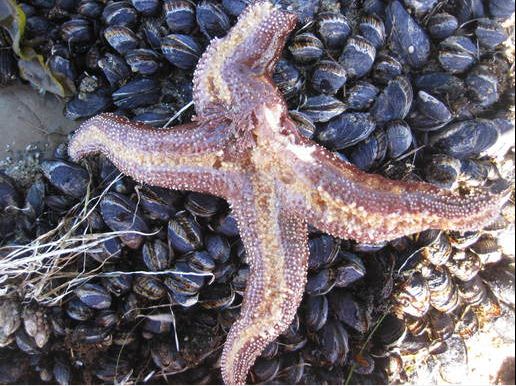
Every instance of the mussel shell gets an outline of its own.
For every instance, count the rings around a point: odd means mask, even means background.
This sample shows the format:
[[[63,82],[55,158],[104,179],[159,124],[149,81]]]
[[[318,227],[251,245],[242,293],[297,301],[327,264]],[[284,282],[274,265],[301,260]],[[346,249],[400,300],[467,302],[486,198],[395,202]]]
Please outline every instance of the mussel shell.
[[[163,3],[163,8],[166,22],[170,31],[173,33],[189,34],[195,25],[195,6],[189,0],[168,0]]]
[[[434,154],[426,165],[424,170],[425,172],[425,178],[428,182],[447,189],[451,189],[455,187],[459,177],[461,169],[461,162],[455,158],[445,154]]]
[[[346,82],[346,72],[342,66],[336,62],[328,60],[322,60],[316,67],[312,75],[312,87],[317,91],[325,94],[334,95],[343,87]]]
[[[390,2],[386,9],[386,25],[387,35],[390,36],[390,42],[393,50],[409,65],[415,68],[419,68],[426,64],[430,53],[430,42],[426,32],[417,22],[414,18],[411,17],[403,6],[398,0],[395,0]]]
[[[363,81],[358,81],[352,88],[348,90],[348,96],[346,101],[347,107],[351,110],[363,111],[368,109],[372,105],[376,98],[379,92],[379,89],[371,83]]]
[[[324,296],[309,296],[306,301],[305,322],[308,328],[313,331],[317,331],[321,329],[327,321],[329,308],[328,305],[328,299]]]
[[[340,248],[339,243],[332,237],[328,235],[323,234],[309,239],[309,249],[308,270],[317,270],[321,268],[326,267],[332,264],[336,258],[339,252]]]
[[[382,162],[387,152],[388,144],[384,129],[377,129],[375,132],[363,141],[358,144],[350,153],[350,161],[362,170],[369,170],[378,165]]]
[[[411,129],[405,122],[401,121],[395,121],[387,124],[386,129],[387,142],[388,150],[388,154],[390,158],[396,158],[404,154],[411,146],[414,141]]]
[[[111,303],[111,297],[104,287],[97,284],[87,283],[79,287],[73,291],[79,299],[85,304],[91,308],[98,309],[105,309],[110,307]]]
[[[431,16],[428,21],[427,26],[428,31],[431,36],[435,39],[443,40],[453,35],[458,28],[459,27],[459,23],[455,16],[445,12],[437,13]]]
[[[514,14],[515,4],[515,0],[488,0],[488,8],[490,13],[493,17],[498,18],[502,20],[508,19],[510,17]]]
[[[400,307],[403,312],[416,317],[420,317],[426,314],[430,305],[430,291],[427,283],[421,274],[416,272],[409,277],[405,282],[401,284],[400,289],[395,295],[395,299],[399,303]]]
[[[442,67],[447,71],[453,74],[462,73],[468,70],[476,62],[478,54],[477,46],[475,44],[471,39],[465,36],[452,36],[440,42],[439,47],[438,59]]]
[[[147,16],[150,15],[154,14],[160,9],[161,3],[159,0],[131,0],[131,3],[136,10],[142,14]]]
[[[339,61],[346,71],[346,72],[350,78],[361,78],[368,74],[372,68],[376,57],[376,49],[373,44],[363,37],[358,35],[349,38],[339,59]]]
[[[119,1],[108,1],[103,10],[102,15],[103,20],[106,25],[115,26],[126,26],[131,27],[137,23],[138,15],[136,11],[128,1],[124,0]]]
[[[488,149],[496,143],[499,137],[499,133],[493,121],[482,119],[474,119],[450,124],[442,131],[431,136],[430,143],[433,147],[447,154],[459,159],[471,158],[477,156]]]
[[[480,276],[476,274],[473,278],[467,281],[458,281],[458,285],[459,293],[464,302],[469,305],[474,306],[481,304],[487,296],[487,289]]]
[[[352,32],[349,22],[345,17],[345,16],[338,12],[322,12],[318,14],[317,27],[317,31],[325,45],[330,50],[338,50],[342,48],[345,42]]]
[[[251,2],[251,0],[222,0],[222,4],[227,13],[228,13],[232,16],[239,16],[244,10]]]
[[[370,326],[370,321],[366,311],[366,306],[360,303],[348,292],[344,290],[334,290],[329,296],[329,301],[331,310],[338,320],[343,322],[360,333],[366,333]]]
[[[480,270],[482,266],[480,259],[476,254],[468,250],[462,251],[455,250],[450,259],[447,263],[446,266],[451,273],[460,280],[465,281],[471,280]]]
[[[316,36],[311,33],[302,33],[295,36],[292,42],[288,48],[292,55],[296,63],[303,65],[312,65],[320,60],[324,52],[324,48],[322,43]]]
[[[352,253],[341,251],[338,257],[343,259],[342,264],[336,268],[336,287],[340,287],[342,288],[347,287],[364,277],[366,273],[366,268],[362,260],[356,255]]]
[[[475,35],[480,45],[485,47],[488,49],[494,49],[501,44],[507,40],[508,36],[503,28],[500,24],[493,20],[487,19],[481,19],[478,24],[475,30]]]
[[[374,339],[384,346],[394,346],[403,340],[406,334],[407,330],[406,326],[404,321],[398,318],[394,314],[389,314],[384,317],[382,322],[378,328],[375,332]]]
[[[161,46],[162,51],[168,61],[180,69],[188,70],[194,67],[199,59],[201,54],[201,48],[195,39],[188,35],[178,34],[170,34],[163,38]]]
[[[252,372],[253,378],[257,382],[263,383],[267,383],[276,377],[280,369],[281,363],[281,358],[277,357],[272,359],[258,358],[253,366]]]
[[[169,221],[168,228],[168,241],[170,246],[175,250],[182,254],[196,250],[202,247],[203,236],[201,227],[198,223],[188,212],[183,211],[178,213]]]
[[[199,302],[202,307],[206,309],[212,309],[221,310],[225,309],[230,306],[234,302],[235,298],[235,291],[229,286],[225,284],[215,284],[215,285],[207,287],[207,290],[200,293]]]
[[[303,84],[303,79],[298,69],[291,63],[284,59],[280,59],[276,65],[273,74],[272,78],[274,82],[287,101],[290,100],[298,94]]]
[[[410,82],[406,77],[400,76],[389,82],[387,86],[380,94],[377,98],[371,110],[371,112],[376,121],[380,123],[384,123],[395,120],[401,120],[405,118],[409,112],[413,101],[413,90]]]
[[[312,139],[316,130],[316,127],[313,121],[305,114],[299,111],[294,110],[290,110],[289,115],[295,124],[297,129],[300,134],[309,139]]]
[[[64,115],[69,119],[74,120],[83,118],[87,118],[102,113],[112,106],[112,99],[105,90],[98,90],[92,93],[88,93],[75,97],[66,103]]]
[[[415,78],[414,84],[417,89],[422,90],[443,100],[454,100],[463,96],[466,91],[466,87],[463,81],[459,78],[451,74],[444,72],[428,72],[430,73],[423,74]]]
[[[402,75],[403,71],[403,66],[397,59],[390,55],[383,53],[378,56],[373,69],[373,77],[375,81],[381,84],[386,84],[398,76]]]
[[[355,145],[366,138],[375,130],[376,126],[375,122],[369,113],[343,113],[330,121],[321,129],[317,135],[317,141],[327,147],[334,150],[340,150]]]
[[[358,29],[359,27],[360,35],[362,36],[370,42],[377,50],[381,48],[384,44],[386,34],[385,31],[385,27],[383,21],[378,17],[370,15],[363,18],[359,24]]]
[[[132,71],[138,73],[142,75],[151,75],[158,71],[160,64],[159,58],[158,54],[154,51],[150,49],[145,49],[135,49],[130,51],[126,53],[125,57],[126,63],[130,66]]]
[[[485,11],[484,5],[482,0],[457,0],[455,4],[455,15],[458,19],[460,25],[472,19],[484,18],[486,14]]]
[[[204,245],[207,251],[213,260],[217,263],[225,263],[229,260],[231,252],[231,248],[228,239],[224,235],[209,233],[204,239]]]
[[[465,80],[466,86],[467,84],[469,94],[473,100],[480,104],[483,107],[490,107],[500,99],[499,90],[498,78],[487,66],[479,65],[469,72]]]
[[[336,364],[342,364],[346,361],[350,348],[349,336],[343,324],[336,320],[329,320],[318,333],[322,355],[323,354],[324,361],[331,365]]]
[[[300,110],[314,122],[327,122],[331,119],[339,115],[344,112],[346,108],[344,103],[338,99],[329,95],[323,95],[314,96],[307,98],[306,102],[301,106]]]
[[[220,4],[214,2],[209,0],[204,0],[196,6],[196,21],[201,31],[207,38],[211,39],[215,37],[221,37],[226,34],[230,27],[230,23],[229,18],[224,11]]]
[[[210,217],[215,215],[222,207],[220,199],[215,196],[193,192],[188,194],[186,201],[184,205],[187,210],[193,215],[197,217]]]
[[[98,61],[98,65],[107,80],[112,87],[119,87],[128,79],[131,74],[131,70],[124,60],[120,57],[116,55],[110,53],[106,53],[106,55]]]
[[[108,26],[104,31],[104,37],[111,47],[113,47],[119,54],[124,55],[131,50],[138,48],[139,44],[139,39],[133,31],[127,27],[123,26]]]
[[[169,251],[168,247],[166,243],[158,239],[144,243],[142,250],[142,258],[145,265],[150,271],[162,271],[168,269],[171,263],[173,255]]]
[[[141,106],[146,106],[154,104],[158,102],[160,97],[160,89],[159,84],[156,80],[149,78],[136,78],[127,83],[112,93],[113,101],[116,106],[123,109],[134,109]]]
[[[65,310],[67,315],[71,318],[75,320],[81,321],[85,321],[92,318],[94,314],[94,310],[89,307],[77,298],[73,298],[73,299],[69,301],[66,305]]]
[[[100,203],[101,213],[105,223],[113,231],[127,232],[119,236],[123,243],[130,248],[135,249],[139,248],[143,241],[143,236],[137,233],[148,233],[149,229],[148,225],[133,201],[122,195],[117,193],[110,192],[103,197]]]
[[[190,265],[185,262],[177,262],[172,268],[172,270],[178,273],[171,274],[164,279],[164,283],[171,293],[175,293],[185,295],[193,295],[197,293],[205,283],[206,277],[195,274],[197,273]]]
[[[165,296],[166,290],[160,280],[152,276],[144,275],[137,275],[134,279],[132,288],[135,293],[141,296],[150,300],[158,300]]]
[[[89,174],[86,170],[77,164],[62,160],[55,159],[53,160],[46,160],[41,163],[41,169],[45,176],[54,187],[58,189],[63,193],[78,199],[85,196],[90,179]]]
[[[422,90],[418,92],[416,105],[417,103],[418,112],[425,118],[420,117],[412,120],[413,122],[412,126],[417,129],[422,130],[434,130],[443,126],[452,120],[452,115],[448,107],[443,102],[426,92]]]
[[[323,295],[331,291],[335,284],[335,276],[334,272],[330,269],[321,269],[319,272],[313,274],[309,274],[308,277],[305,290],[306,293],[312,296],[318,296]]]

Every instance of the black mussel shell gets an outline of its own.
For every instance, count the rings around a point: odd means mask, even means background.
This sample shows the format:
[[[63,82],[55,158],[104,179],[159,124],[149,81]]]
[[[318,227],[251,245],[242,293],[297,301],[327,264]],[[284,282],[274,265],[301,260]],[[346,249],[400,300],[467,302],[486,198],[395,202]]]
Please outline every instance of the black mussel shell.
[[[388,146],[387,138],[383,129],[377,129],[375,132],[363,141],[358,144],[351,152],[350,157],[350,161],[362,170],[369,170],[381,163],[387,154]]]
[[[318,14],[317,27],[317,31],[325,46],[330,50],[341,50],[352,31],[349,22],[343,14],[336,12],[322,12]]]
[[[131,3],[136,10],[143,15],[150,15],[154,14],[160,9],[161,3],[159,0],[131,0]]]
[[[444,128],[443,131],[433,135],[430,140],[431,145],[435,148],[447,154],[460,159],[475,157],[487,150],[496,143],[499,137],[499,133],[493,121],[481,119],[471,120],[453,123]]]
[[[90,178],[88,171],[77,164],[62,160],[56,159],[54,160],[46,160],[41,163],[41,169],[43,173],[52,185],[63,193],[78,199],[85,196]]]
[[[196,20],[202,33],[208,38],[211,39],[215,37],[223,37],[230,28],[230,23],[229,19],[221,5],[209,0],[203,0],[196,8]]]
[[[195,8],[194,4],[187,0],[166,0],[163,5],[165,20],[171,33],[178,33],[187,34],[191,32],[195,25]]]
[[[292,64],[286,60],[280,59],[276,65],[272,77],[274,82],[281,92],[285,98],[285,99],[290,100],[298,94],[302,87],[303,83],[303,79],[299,70]]]
[[[388,154],[390,158],[396,158],[402,155],[410,148],[414,141],[411,129],[405,122],[401,121],[395,121],[387,124],[386,129],[387,142],[388,150]]]
[[[369,113],[343,113],[330,121],[320,130],[317,136],[318,142],[331,149],[338,150],[346,148],[358,143],[368,137],[375,129],[376,125]]]
[[[377,98],[371,110],[371,112],[375,120],[380,123],[385,123],[391,121],[404,119],[410,111],[413,100],[413,92],[411,83],[406,77],[400,76],[389,82],[387,86],[380,94]]]
[[[295,62],[301,65],[312,65],[316,63],[320,60],[324,53],[324,48],[322,43],[316,36],[311,33],[302,33],[295,36],[290,45],[289,50],[293,57]]]
[[[178,68],[186,70],[193,68],[199,59],[201,54],[201,48],[195,39],[188,35],[178,34],[171,34],[164,37],[161,44],[161,49],[167,60]]]
[[[149,233],[149,228],[144,218],[134,202],[121,194],[110,192],[103,197],[100,203],[101,214],[107,226],[112,230],[116,232],[123,232],[119,236],[123,243],[130,248],[135,249],[139,248],[143,242],[144,236],[139,233]]]
[[[126,26],[131,27],[135,25],[138,19],[138,15],[136,11],[128,1],[124,0],[118,1],[108,1],[102,13],[102,18],[103,22],[107,25],[114,26]]]
[[[334,95],[343,87],[346,82],[346,72],[340,64],[336,62],[328,60],[322,61],[316,66],[312,75],[312,87],[317,91],[325,94]]]
[[[138,107],[151,105],[157,103],[160,97],[160,85],[156,80],[149,78],[136,78],[127,83],[113,92],[112,96],[114,104],[118,107],[124,109],[133,109]]]
[[[90,308],[99,309],[106,309],[110,307],[111,303],[111,296],[105,288],[97,284],[87,283],[74,290],[75,295],[85,304]]]
[[[385,27],[383,21],[379,17],[375,16],[365,16],[359,24],[360,35],[369,41],[377,50],[381,48],[384,44],[386,35],[385,31]]]
[[[441,40],[452,36],[459,27],[459,23],[456,17],[446,12],[438,13],[431,16],[428,21],[427,26],[429,34],[435,39]]]
[[[373,44],[363,37],[358,35],[349,38],[339,59],[339,61],[342,65],[350,78],[361,78],[368,74],[372,68],[376,57],[376,49]]]
[[[348,108],[352,110],[363,111],[367,110],[372,105],[376,98],[379,92],[379,89],[371,83],[363,81],[358,81],[352,88],[348,90],[348,96],[346,102]]]
[[[177,213],[169,222],[168,227],[168,241],[170,246],[175,250],[182,254],[196,250],[201,249],[203,239],[202,230],[198,222],[186,211],[182,211]]]
[[[442,67],[447,71],[453,74],[463,73],[472,67],[475,62],[477,61],[478,53],[477,45],[467,36],[452,36],[440,42],[439,47],[438,60]]]
[[[131,50],[138,48],[139,44],[140,44],[139,39],[136,35],[129,27],[116,25],[107,27],[104,31],[104,37],[111,47],[116,50],[119,54],[124,55]]]
[[[386,25],[387,35],[390,36],[390,44],[393,50],[409,65],[415,68],[419,68],[426,64],[430,53],[430,42],[426,32],[409,14],[402,4],[398,0],[394,0],[389,3],[386,10]]]
[[[321,95],[313,96],[306,99],[305,103],[301,106],[300,110],[310,119],[314,122],[327,122],[331,119],[339,115],[345,111],[346,107],[344,103],[338,99],[332,96],[323,94]]]

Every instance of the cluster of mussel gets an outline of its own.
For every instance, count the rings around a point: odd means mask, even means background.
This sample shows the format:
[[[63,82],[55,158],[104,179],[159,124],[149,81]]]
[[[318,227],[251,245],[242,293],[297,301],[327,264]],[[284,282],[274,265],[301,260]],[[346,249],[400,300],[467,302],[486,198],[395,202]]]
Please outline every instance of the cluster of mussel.
[[[0,174],[0,230],[2,245],[12,247],[2,250],[2,259],[16,246],[27,245],[37,237],[44,238],[52,229],[59,228],[58,238],[67,233],[69,227],[57,227],[64,220],[73,221],[86,204],[88,215],[69,237],[87,234],[105,235],[116,231],[118,236],[104,238],[95,246],[67,261],[45,282],[45,292],[52,294],[39,302],[25,297],[23,280],[31,277],[8,278],[2,282],[3,294],[0,298],[0,382],[97,383],[101,382],[220,383],[219,357],[226,333],[238,315],[249,271],[235,221],[225,202],[213,196],[173,191],[138,185],[128,177],[122,177],[106,158],[89,159],[80,165],[69,161],[63,145],[55,151],[55,158],[41,162],[41,175],[30,187],[22,188],[6,175]],[[375,383],[387,383],[391,376],[387,370],[392,355],[380,345],[373,350],[367,339],[380,319],[387,312],[394,284],[393,254],[368,255],[382,247],[355,245],[312,230],[310,237],[309,275],[305,298],[292,325],[279,339],[268,347],[252,370],[251,381],[257,383],[338,383],[349,376],[354,384],[363,376],[374,376]],[[73,275],[88,278],[69,288],[67,284]],[[101,200],[84,202],[84,197],[100,196]],[[58,296],[63,288],[69,289],[64,296]]]
[[[72,276],[87,272],[86,280],[74,284],[65,296],[38,302],[24,297],[23,277],[3,279],[0,303],[0,382],[73,383],[129,382],[144,383],[220,383],[220,355],[227,331],[238,315],[249,271],[235,221],[226,203],[216,197],[138,185],[128,177],[122,177],[107,159],[98,157],[76,164],[67,159],[65,146],[59,146],[52,159],[41,162],[41,176],[30,186],[22,188],[4,174],[0,174],[0,232],[2,246],[21,246],[47,234],[66,218],[71,222],[86,205],[88,215],[73,235],[119,233],[69,260],[44,284],[49,293],[63,289]],[[504,304],[514,305],[514,261],[502,253],[497,241],[498,233],[514,221],[513,204],[509,203],[496,221],[483,231],[463,233],[430,231],[378,245],[359,244],[334,238],[311,229],[309,244],[309,275],[302,304],[290,328],[267,348],[251,370],[250,381],[254,383],[320,384],[363,383],[382,384],[407,381],[403,360],[406,355],[421,353],[438,357],[453,354],[453,360],[465,356],[464,341],[485,324],[500,315]],[[86,196],[102,198],[85,202]],[[1,252],[3,257],[10,252],[8,247]],[[58,232],[67,233],[66,226]]]
[[[410,157],[426,167],[425,176],[429,181],[448,188],[456,187],[458,179],[485,179],[492,171],[488,164],[472,160],[485,153],[513,126],[508,107],[514,104],[512,66],[505,43],[510,32],[503,24],[514,13],[514,0],[460,0],[449,2],[435,0],[361,1],[314,0],[306,1],[282,0],[277,3],[299,14],[299,26],[289,39],[273,77],[288,102],[291,115],[304,135],[327,147],[364,170],[392,172],[392,177],[400,177],[398,161]],[[19,3],[27,18],[24,43],[43,55],[53,75],[73,96],[66,105],[65,114],[72,119],[85,118],[104,111],[111,111],[157,127],[164,125],[191,101],[193,69],[211,38],[224,36],[250,0],[199,1],[181,0],[112,0],[104,2],[96,0],[32,0]],[[181,115],[184,122],[190,118],[191,110]],[[429,152],[418,151],[423,147],[430,148]]]
[[[76,235],[119,233],[67,263],[63,272],[95,272],[89,280],[74,286],[64,298],[49,304],[24,298],[23,291],[12,286],[0,298],[0,382],[98,383],[103,382],[220,383],[219,358],[225,335],[238,314],[248,274],[244,249],[227,203],[214,197],[138,185],[127,177],[120,178],[112,164],[104,158],[92,158],[79,165],[70,162],[62,145],[51,159],[41,163],[41,176],[24,188],[0,173],[0,245],[25,245],[55,228],[65,218],[73,218],[85,203],[84,198],[107,192],[76,231]],[[284,95],[301,132],[365,170],[373,170],[401,180],[425,180],[450,189],[485,185],[501,177],[514,182],[513,154],[496,161],[485,156],[511,127],[510,108],[514,104],[510,61],[505,54],[506,31],[500,24],[514,12],[514,1],[500,0],[438,0],[288,1],[277,2],[299,12],[300,22],[274,72],[274,80]],[[249,376],[253,383],[387,383],[407,380],[402,357],[422,351],[435,356],[464,356],[463,341],[510,303],[514,282],[514,261],[500,253],[496,234],[514,219],[512,199],[500,219],[485,231],[464,234],[429,231],[382,245],[363,245],[335,239],[313,230],[310,236],[309,277],[303,302],[291,327],[261,355]],[[55,77],[75,95],[67,102],[66,115],[74,120],[110,110],[159,128],[191,100],[192,69],[211,38],[224,35],[248,1],[128,0],[32,0],[20,3],[27,17],[24,43],[43,55]],[[65,274],[51,279],[47,289],[64,288]]]

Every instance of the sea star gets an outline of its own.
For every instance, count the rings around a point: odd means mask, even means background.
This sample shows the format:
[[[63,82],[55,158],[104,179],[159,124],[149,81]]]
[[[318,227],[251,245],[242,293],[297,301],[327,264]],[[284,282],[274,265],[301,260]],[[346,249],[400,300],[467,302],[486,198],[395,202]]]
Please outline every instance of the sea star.
[[[236,217],[250,267],[250,275],[239,317],[230,330],[223,350],[221,363],[223,380],[230,384],[244,383],[249,370],[264,348],[289,326],[302,299],[307,275],[307,223],[337,237],[372,243],[392,239],[431,228],[466,230],[482,227],[499,210],[501,196],[493,193],[476,192],[460,196],[424,183],[410,183],[388,180],[380,176],[367,174],[340,160],[331,152],[301,136],[289,116],[285,102],[270,77],[288,34],[295,27],[296,17],[279,9],[267,1],[259,1],[246,9],[225,38],[213,40],[198,64],[194,76],[194,97],[196,116],[193,123],[166,129],[156,129],[110,114],[103,114],[86,121],[75,134],[69,145],[69,152],[74,161],[93,153],[104,153],[121,171],[139,181],[168,188],[208,193],[222,197],[229,202]]]

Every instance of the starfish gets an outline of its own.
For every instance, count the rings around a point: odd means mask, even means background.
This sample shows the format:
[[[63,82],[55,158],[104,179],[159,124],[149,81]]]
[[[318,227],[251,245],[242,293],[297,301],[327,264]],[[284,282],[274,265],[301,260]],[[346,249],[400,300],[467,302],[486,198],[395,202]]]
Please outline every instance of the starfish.
[[[267,1],[261,0],[248,7],[225,37],[213,40],[199,61],[194,76],[194,99],[196,115],[191,123],[166,129],[157,129],[111,114],[101,114],[83,123],[70,141],[69,154],[74,161],[93,153],[103,153],[124,173],[143,183],[172,189],[196,191],[220,196],[228,201],[237,220],[250,268],[250,274],[239,318],[230,329],[223,350],[221,362],[223,381],[229,384],[244,384],[249,370],[265,347],[289,326],[302,299],[307,275],[308,245],[308,224],[337,237],[372,243],[389,240],[431,228],[465,230],[480,228],[498,213],[502,200],[501,194],[484,191],[476,191],[460,195],[427,184],[392,181],[378,175],[368,174],[339,159],[330,151],[301,136],[288,114],[286,103],[270,77],[288,35],[297,22],[295,16],[281,10]]]

